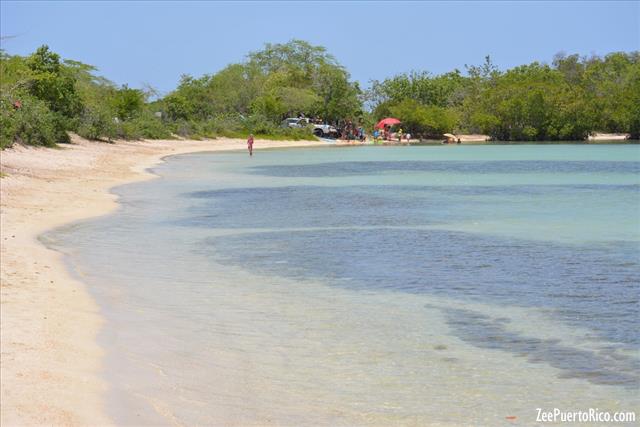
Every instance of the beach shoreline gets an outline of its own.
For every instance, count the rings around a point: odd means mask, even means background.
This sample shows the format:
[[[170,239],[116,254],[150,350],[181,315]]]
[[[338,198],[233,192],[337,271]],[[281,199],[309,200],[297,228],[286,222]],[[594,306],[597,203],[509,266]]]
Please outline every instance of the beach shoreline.
[[[108,413],[109,378],[103,368],[108,349],[99,344],[98,336],[105,321],[98,305],[86,284],[70,271],[62,253],[47,248],[38,237],[52,229],[80,220],[108,214],[119,208],[118,197],[110,190],[117,186],[158,177],[149,170],[169,156],[199,152],[239,151],[246,155],[246,142],[240,139],[143,141],[139,142],[119,141],[113,144],[88,141],[74,135],[72,144],[55,149],[18,146],[0,153],[2,177],[0,181],[1,213],[1,247],[2,267],[0,277],[2,295],[0,341],[2,349],[1,380],[2,398],[1,425],[115,425]],[[256,140],[255,149],[348,146],[348,142],[329,143],[321,141],[270,141]]]
[[[1,425],[108,425],[113,423],[106,414],[105,401],[109,383],[101,376],[101,365],[104,352],[96,340],[103,321],[97,302],[91,296],[85,284],[72,276],[64,262],[62,254],[46,247],[38,238],[44,232],[75,221],[108,214],[118,207],[117,197],[109,190],[118,185],[155,178],[148,170],[168,156],[197,152],[239,150],[246,149],[246,141],[239,139],[142,141],[138,142],[118,141],[112,144],[89,141],[73,135],[72,143],[55,149],[17,146],[2,152],[0,163],[2,175],[0,182],[1,213],[0,217],[2,269],[0,273],[1,307],[0,341],[2,349],[1,377],[2,405],[0,420]],[[256,140],[256,150],[272,148],[327,146],[323,141],[274,141]]]

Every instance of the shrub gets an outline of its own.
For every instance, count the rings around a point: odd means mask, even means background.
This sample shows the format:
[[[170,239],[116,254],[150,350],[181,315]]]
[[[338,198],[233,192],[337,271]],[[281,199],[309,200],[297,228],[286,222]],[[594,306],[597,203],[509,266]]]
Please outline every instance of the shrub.
[[[128,88],[129,86],[125,85],[116,91],[113,96],[112,103],[114,109],[117,117],[121,120],[127,120],[137,116],[142,111],[145,101],[143,92],[141,90]]]
[[[278,129],[275,124],[265,116],[261,114],[253,114],[247,118],[244,122],[244,128],[248,133],[259,134],[274,134],[278,133]]]
[[[79,113],[81,109],[82,102],[76,90],[75,80],[61,62],[59,55],[49,50],[48,46],[44,45],[26,59],[26,64],[32,72],[32,76],[30,84],[28,85],[31,95],[45,102],[51,110],[69,118],[73,117]]]
[[[393,116],[402,118],[402,126],[404,130],[413,134],[429,136],[438,136],[444,133],[453,131],[458,122],[458,117],[454,111],[442,107],[434,106],[425,106],[413,100],[405,100],[389,108]]]
[[[9,100],[3,97],[0,101],[0,149],[3,149],[12,145],[14,141],[15,137],[17,121],[15,117],[15,111]]]
[[[12,145],[15,141],[16,142],[32,145],[49,146],[53,146],[57,143],[68,143],[70,139],[66,131],[67,125],[67,121],[61,115],[50,110],[45,102],[32,97],[24,97],[22,100],[22,106],[18,109],[14,109],[3,100],[2,115],[2,148]]]
[[[79,120],[77,128],[77,133],[84,138],[96,140],[102,138],[107,138],[109,141],[117,136],[117,127],[113,119],[111,112],[107,110],[95,108],[85,108]]]
[[[135,118],[122,122],[119,124],[117,133],[118,137],[129,140],[135,140],[144,138],[151,139],[156,139],[171,138],[171,129],[162,122],[160,118],[156,117],[150,112],[146,112]]]

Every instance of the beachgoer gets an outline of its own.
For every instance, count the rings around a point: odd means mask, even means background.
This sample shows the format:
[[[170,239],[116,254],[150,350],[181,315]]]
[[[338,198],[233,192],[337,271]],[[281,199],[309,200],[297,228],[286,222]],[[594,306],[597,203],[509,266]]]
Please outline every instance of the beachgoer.
[[[250,134],[247,141],[247,145],[250,156],[252,156],[253,146],[254,142],[254,138],[253,134]]]
[[[397,133],[398,142],[401,142],[402,140],[403,131],[400,127]]]
[[[375,143],[377,143],[379,138],[380,133],[378,129],[374,129],[373,135]]]

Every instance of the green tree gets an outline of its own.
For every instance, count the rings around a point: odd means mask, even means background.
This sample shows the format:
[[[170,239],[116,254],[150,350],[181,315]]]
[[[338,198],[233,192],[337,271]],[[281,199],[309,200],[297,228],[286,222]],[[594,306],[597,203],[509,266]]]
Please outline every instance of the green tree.
[[[318,70],[314,89],[319,98],[315,108],[315,113],[323,117],[325,121],[336,122],[342,119],[352,119],[362,114],[362,102],[360,98],[361,91],[358,85],[350,82],[348,73],[340,67],[333,66],[329,64],[324,64]]]
[[[329,121],[336,122],[342,119],[360,117],[362,112],[361,92],[357,84],[349,81],[350,76],[324,48],[297,39],[284,44],[267,44],[264,49],[249,54],[245,62],[228,66],[217,73],[199,77],[183,76],[177,89],[163,99],[168,119],[174,122],[197,122],[208,128],[220,130],[221,122],[234,129],[248,128],[250,123],[259,123],[259,127],[266,129],[262,124],[266,121],[270,122],[270,127],[275,133],[281,120],[288,116],[303,113],[309,116],[320,116]]]
[[[455,112],[449,109],[443,107],[431,105],[425,106],[414,100],[408,99],[390,107],[391,116],[401,118],[403,129],[411,134],[426,137],[437,137],[445,133],[453,131],[457,125],[458,118]]]
[[[46,102],[53,112],[59,113],[68,118],[72,118],[80,112],[82,107],[81,101],[76,90],[75,81],[72,74],[61,64],[59,55],[50,51],[48,46],[44,45],[35,50],[37,51],[27,58],[26,64],[32,72],[29,88],[31,95]]]
[[[121,120],[128,120],[137,116],[142,111],[145,101],[144,94],[141,90],[129,88],[127,85],[123,85],[120,89],[115,92],[112,101],[113,108],[117,117]]]

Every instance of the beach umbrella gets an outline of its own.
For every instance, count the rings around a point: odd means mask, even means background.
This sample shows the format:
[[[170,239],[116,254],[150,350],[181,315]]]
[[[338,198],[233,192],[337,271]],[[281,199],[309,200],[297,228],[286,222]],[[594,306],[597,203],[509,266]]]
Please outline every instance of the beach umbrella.
[[[455,138],[458,138],[454,135],[450,133],[445,133],[443,136],[447,138],[457,139]]]
[[[401,121],[395,118],[388,117],[381,120],[376,124],[375,128],[382,128],[387,125],[389,125],[389,126],[401,123]]]

